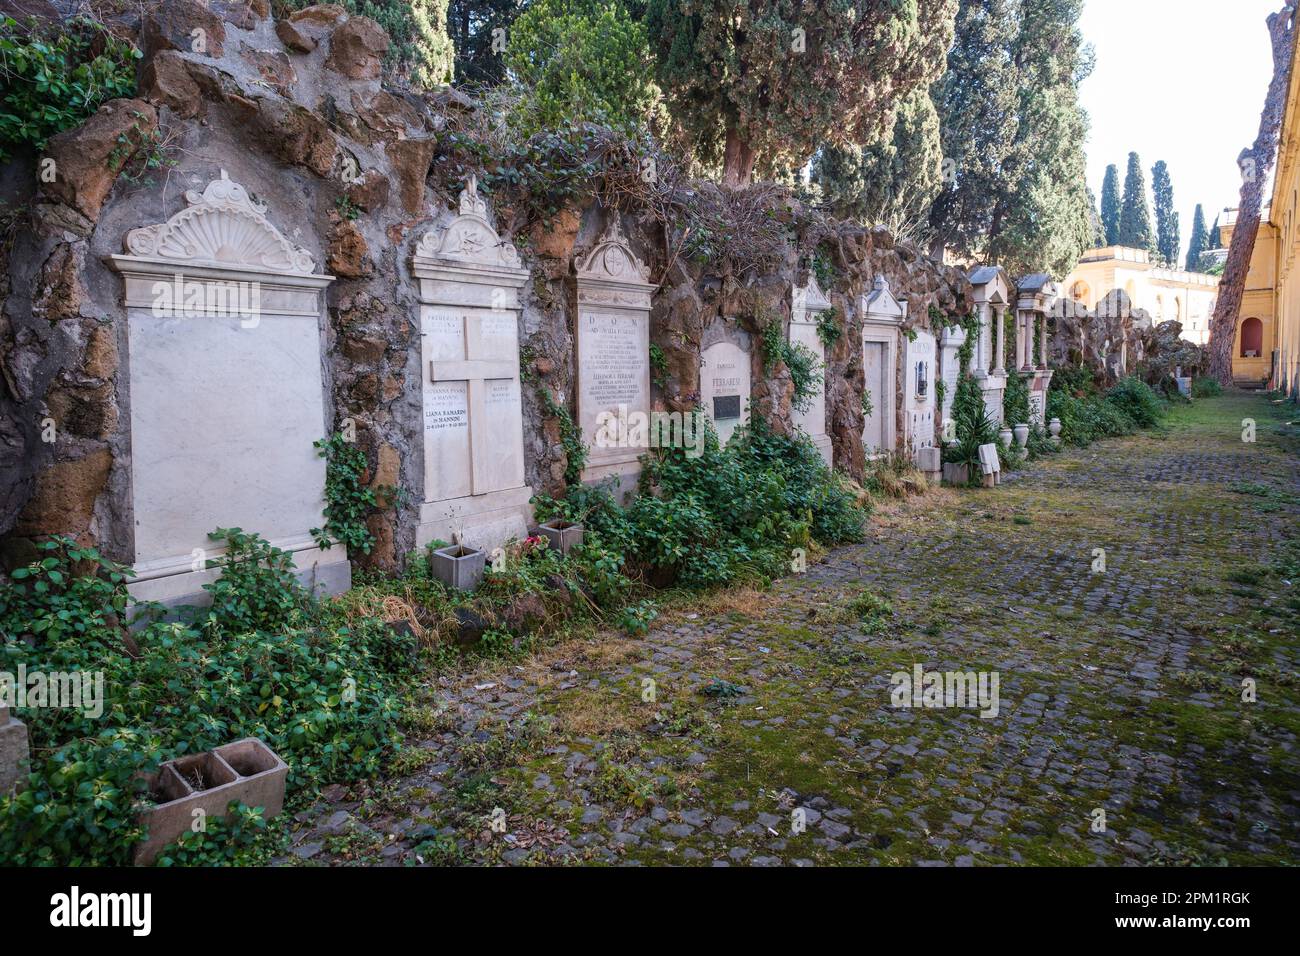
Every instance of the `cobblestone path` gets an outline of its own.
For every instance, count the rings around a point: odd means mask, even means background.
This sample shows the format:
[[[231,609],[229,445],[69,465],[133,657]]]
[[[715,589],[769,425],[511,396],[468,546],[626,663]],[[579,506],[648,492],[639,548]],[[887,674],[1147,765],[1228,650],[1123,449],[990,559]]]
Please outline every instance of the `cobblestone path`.
[[[643,639],[601,635],[548,648],[523,661],[432,685],[427,718],[389,780],[346,792],[336,786],[296,819],[288,863],[692,863],[700,865],[1266,863],[1300,860],[1300,692],[1296,688],[1300,595],[1300,432],[1265,397],[1230,395],[1176,410],[1161,431],[1064,452],[988,491],[937,492],[879,515],[865,544],[835,551],[767,592],[731,592],[696,608],[668,610]],[[893,707],[891,675],[917,666],[940,672],[997,672],[997,715],[969,707]],[[1242,442],[1243,418],[1257,420],[1257,442]]]

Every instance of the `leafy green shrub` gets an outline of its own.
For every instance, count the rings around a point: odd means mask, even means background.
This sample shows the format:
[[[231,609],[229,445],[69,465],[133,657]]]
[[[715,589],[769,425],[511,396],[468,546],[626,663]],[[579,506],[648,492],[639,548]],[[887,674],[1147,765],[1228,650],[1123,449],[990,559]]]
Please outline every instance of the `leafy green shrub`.
[[[829,545],[861,538],[865,515],[842,480],[829,470],[809,438],[778,436],[757,419],[722,448],[710,425],[701,454],[692,458],[682,449],[660,449],[644,458],[639,495],[627,510],[619,508],[607,490],[573,486],[562,501],[540,498],[534,501],[539,517],[559,516],[585,524],[585,541],[578,553],[586,581],[599,583],[608,596],[616,600],[619,591],[611,582],[624,576],[647,577],[656,584],[676,583],[686,587],[705,587],[745,579],[768,580],[787,571],[792,548],[805,546],[811,538]]]
[[[1091,368],[1081,365],[1065,366],[1054,369],[1050,387],[1050,391],[1061,391],[1068,395],[1078,398],[1095,395],[1099,392],[1096,375]]]
[[[1121,380],[1107,392],[1106,400],[1117,406],[1121,411],[1139,427],[1148,428],[1158,424],[1164,413],[1164,407],[1150,386],[1135,376],[1130,376]]]
[[[1003,419],[1010,428],[1018,424],[1026,424],[1030,421],[1029,398],[1029,387],[1026,379],[1013,369],[1009,369],[1007,375],[1003,401]]]
[[[1193,398],[1203,398],[1216,397],[1222,394],[1223,390],[1221,385],[1217,380],[1207,377],[1198,377],[1193,380],[1191,388]]]
[[[979,481],[980,471],[979,449],[982,445],[997,444],[999,427],[987,411],[982,390],[977,380],[968,373],[963,373],[959,379],[952,406],[952,418],[957,440],[946,445],[943,451],[943,460],[949,463],[968,466],[969,480],[973,483]]]
[[[772,319],[762,328],[761,341],[765,371],[770,371],[779,362],[784,363],[789,370],[794,388],[792,407],[797,411],[806,411],[822,387],[824,376],[824,365],[813,351],[801,343],[792,343],[785,334],[780,319]]]
[[[81,124],[103,103],[111,99],[133,96],[136,90],[135,62],[142,54],[129,43],[114,36],[102,24],[90,17],[75,17],[54,26],[25,29],[9,16],[0,20],[0,162],[9,158],[11,148],[24,143],[40,151],[53,135]]]
[[[1062,426],[1060,437],[1063,444],[1082,447],[1102,438],[1116,437],[1132,433],[1136,426],[1116,404],[1095,396],[1080,398],[1066,392],[1053,389],[1048,394],[1047,414],[1049,418],[1059,418]]]
[[[272,546],[257,534],[248,534],[237,528],[220,528],[209,534],[211,540],[227,542],[227,551],[222,559],[207,559],[206,568],[222,568],[221,576],[215,582],[202,586],[212,597],[212,606],[205,616],[205,625],[220,631],[232,633],[260,630],[276,631],[287,625],[300,614],[309,596],[297,581],[292,555]]]
[[[329,547],[334,539],[343,543],[349,551],[369,554],[375,540],[366,523],[367,515],[382,506],[375,490],[362,483],[369,467],[365,452],[341,433],[336,433],[327,438],[312,443],[320,456],[327,459],[325,494],[326,503],[324,528],[312,528],[311,533],[321,548]],[[398,497],[397,489],[386,487],[377,490],[389,503]]]
[[[525,134],[548,128],[558,128],[582,122],[597,122],[614,129],[633,128],[645,121],[661,97],[651,69],[650,52],[643,23],[631,15],[622,0],[533,0],[511,25],[505,59],[508,70],[522,85],[523,98],[515,112],[515,122]]]
[[[133,635],[138,654],[132,658],[118,616],[125,601],[126,570],[67,539],[56,539],[43,558],[27,566],[20,596],[13,587],[0,598],[0,671],[104,673],[104,711],[99,717],[73,708],[38,707],[24,711],[32,746],[32,768],[22,792],[0,798],[0,861],[15,865],[127,863],[142,835],[136,816],[148,799],[139,775],[156,769],[160,761],[207,749],[246,736],[260,737],[290,763],[289,788],[374,774],[399,742],[397,686],[410,674],[415,642],[373,618],[348,626],[301,614],[290,615],[292,627],[274,634],[262,632],[228,633],[216,625],[199,630],[182,622],[149,622]],[[235,587],[260,587],[261,572],[244,569],[227,578],[221,594],[234,611],[228,621],[278,615],[280,602],[235,593]],[[31,620],[59,619],[62,611],[69,626],[43,629],[36,639],[25,639]],[[260,553],[260,547],[249,543],[248,554]]]
[[[626,607],[620,615],[620,626],[624,632],[632,636],[639,636],[647,633],[652,623],[658,616],[658,610],[653,600],[644,600],[637,604]]]
[[[161,867],[182,866],[225,866],[240,865],[245,862],[244,857],[266,832],[267,824],[261,807],[249,807],[236,801],[229,804],[226,817],[214,817],[206,821],[203,832],[186,832],[174,843],[165,848],[156,861],[156,865]]]

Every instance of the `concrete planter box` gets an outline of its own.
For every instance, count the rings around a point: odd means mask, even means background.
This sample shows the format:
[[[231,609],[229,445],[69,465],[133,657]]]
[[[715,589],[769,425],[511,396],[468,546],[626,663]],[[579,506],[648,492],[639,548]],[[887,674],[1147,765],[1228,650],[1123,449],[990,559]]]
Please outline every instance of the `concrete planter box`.
[[[431,557],[431,569],[435,578],[452,588],[463,590],[472,590],[479,584],[484,573],[486,553],[463,545],[453,545],[433,551]]]
[[[278,815],[283,808],[288,765],[257,738],[246,738],[210,751],[191,755],[166,762],[147,781],[149,792],[158,805],[141,814],[141,821],[148,829],[148,835],[136,850],[135,865],[151,865],[165,847],[193,828],[196,810],[202,810],[207,817],[224,817],[231,802],[263,807],[266,820]]]
[[[966,486],[969,481],[969,466],[965,464],[958,464],[949,462],[943,464],[943,479],[947,484],[955,486]]]
[[[551,548],[567,555],[572,548],[582,544],[584,532],[584,526],[580,523],[576,523],[561,519],[552,519],[538,526],[540,533],[547,539]]]

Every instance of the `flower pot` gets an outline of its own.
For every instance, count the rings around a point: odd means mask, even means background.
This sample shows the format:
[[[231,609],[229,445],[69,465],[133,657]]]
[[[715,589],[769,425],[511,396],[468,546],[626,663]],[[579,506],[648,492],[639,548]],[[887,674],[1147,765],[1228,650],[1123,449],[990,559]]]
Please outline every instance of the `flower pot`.
[[[1026,448],[1027,446],[1030,429],[1029,424],[1016,424],[1013,430],[1015,438],[1016,444],[1022,448]]]
[[[581,544],[583,540],[584,526],[580,523],[570,522],[566,520],[556,518],[539,525],[539,531],[547,540],[551,548],[567,555],[571,549]]]
[[[435,578],[451,588],[463,590],[472,590],[478,585],[484,573],[486,555],[484,551],[456,544],[433,551],[431,555],[431,570]]]
[[[226,816],[229,804],[236,801],[251,807],[263,807],[266,820],[282,812],[288,765],[258,738],[245,738],[207,752],[198,753],[163,763],[158,772],[146,778],[148,792],[157,805],[140,813],[140,821],[147,829],[147,837],[137,848],[134,857],[135,865],[151,865],[165,847],[193,828],[196,820]]]
[[[1049,433],[1054,443],[1060,444],[1060,434],[1062,430],[1062,425],[1059,418],[1053,417],[1049,423]]]
[[[1011,429],[1004,426],[998,433],[999,443],[1005,447],[1010,448],[1013,438],[1013,433]]]
[[[950,462],[943,465],[943,479],[947,484],[957,486],[964,486],[968,484],[969,480],[969,466],[966,464],[959,464]]]

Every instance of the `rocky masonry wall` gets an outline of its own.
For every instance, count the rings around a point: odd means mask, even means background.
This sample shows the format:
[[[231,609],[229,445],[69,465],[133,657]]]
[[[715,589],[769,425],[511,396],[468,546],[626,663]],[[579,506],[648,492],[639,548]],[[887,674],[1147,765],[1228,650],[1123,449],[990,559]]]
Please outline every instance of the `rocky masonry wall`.
[[[275,225],[330,276],[320,330],[327,430],[349,426],[367,457],[369,484],[404,488],[407,503],[369,516],[375,549],[352,558],[394,569],[414,546],[423,489],[420,315],[411,257],[421,236],[451,213],[470,168],[461,159],[464,134],[480,106],[454,90],[420,94],[386,86],[380,72],[389,40],[376,23],[333,6],[310,7],[276,22],[264,0],[165,0],[111,22],[143,50],[136,98],[110,101],[80,126],[54,137],[42,156],[18,156],[0,173],[0,189],[10,208],[31,209],[30,228],[17,228],[6,246],[0,322],[0,555],[4,568],[27,560],[32,537],[60,532],[97,545],[117,561],[135,561],[129,341],[121,278],[107,264],[132,229],[165,221],[186,206],[185,194],[226,175],[269,209]],[[760,207],[790,226],[783,241],[759,254],[736,240],[721,253],[687,257],[670,231],[631,196],[621,210],[625,237],[656,287],[651,300],[650,340],[665,356],[650,393],[656,408],[687,412],[700,397],[700,354],[709,337],[752,341],[752,412],[780,432],[791,429],[792,379],[783,364],[764,366],[757,332],[770,321],[789,323],[792,287],[806,285],[813,251],[830,267],[829,297],[844,331],[826,355],[826,417],[837,469],[862,477],[862,348],[857,301],[879,275],[909,304],[907,326],[928,326],[931,304],[947,315],[966,314],[973,304],[967,278],[881,230],[828,221],[773,186],[729,194],[708,183],[694,183],[693,192],[723,208]],[[495,229],[519,249],[530,277],[518,293],[525,480],[537,492],[561,492],[568,469],[562,408],[575,414],[573,263],[595,246],[609,222],[597,176],[553,217],[520,215],[520,202],[483,179]],[[221,403],[217,393],[177,395],[177,401]],[[285,436],[307,450],[323,433]],[[53,159],[53,178],[41,177],[41,159]],[[148,155],[165,162],[143,171]]]

